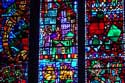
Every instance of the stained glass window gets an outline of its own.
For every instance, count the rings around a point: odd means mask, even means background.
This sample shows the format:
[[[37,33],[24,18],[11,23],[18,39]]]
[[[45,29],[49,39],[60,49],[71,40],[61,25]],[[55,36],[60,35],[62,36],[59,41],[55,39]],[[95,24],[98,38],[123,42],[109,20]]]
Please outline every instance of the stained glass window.
[[[39,83],[61,83],[72,83],[70,82],[77,83],[78,81],[78,62],[77,64],[78,58],[78,50],[77,29],[78,31],[77,21],[78,17],[77,12],[77,4],[78,6],[77,0],[40,0],[40,25],[39,44]]]
[[[85,49],[86,53],[85,57],[86,63],[86,83],[124,83],[125,81],[125,53],[124,55],[125,48],[125,44],[124,46],[125,40],[125,32],[123,24],[124,4],[124,0],[86,0],[85,13],[85,30],[86,34]]]
[[[0,0],[0,83],[27,83],[28,75],[27,70],[28,72],[28,66],[27,62],[28,58],[27,56],[28,52],[28,45],[29,23],[29,0]]]

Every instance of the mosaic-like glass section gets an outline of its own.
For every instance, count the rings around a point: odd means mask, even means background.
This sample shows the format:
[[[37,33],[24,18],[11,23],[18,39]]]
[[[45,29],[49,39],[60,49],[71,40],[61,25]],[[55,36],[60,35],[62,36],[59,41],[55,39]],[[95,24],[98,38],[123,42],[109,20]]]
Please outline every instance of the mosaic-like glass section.
[[[84,37],[86,38],[85,45],[85,49],[86,53],[85,57],[86,63],[86,83],[125,83],[125,52],[124,54],[125,48],[125,29],[123,25],[124,23],[124,18],[123,20],[124,14],[124,0],[86,0],[85,13],[85,23],[86,21],[85,32],[86,36]]]
[[[77,83],[78,81],[78,41],[77,37],[78,35],[78,28],[77,23],[78,19],[77,10],[78,3],[77,0],[40,0],[40,25],[39,44],[39,83]]]
[[[29,26],[29,0],[0,0],[0,83],[27,83],[28,77],[28,66],[27,62],[28,58],[27,56],[28,52],[28,44]]]

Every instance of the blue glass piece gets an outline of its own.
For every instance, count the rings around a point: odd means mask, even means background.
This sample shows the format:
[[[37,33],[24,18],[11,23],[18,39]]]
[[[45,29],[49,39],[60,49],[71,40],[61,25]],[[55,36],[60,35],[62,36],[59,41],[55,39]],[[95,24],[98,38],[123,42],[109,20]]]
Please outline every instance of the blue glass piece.
[[[2,0],[2,6],[3,8],[7,8],[16,1],[14,0]]]

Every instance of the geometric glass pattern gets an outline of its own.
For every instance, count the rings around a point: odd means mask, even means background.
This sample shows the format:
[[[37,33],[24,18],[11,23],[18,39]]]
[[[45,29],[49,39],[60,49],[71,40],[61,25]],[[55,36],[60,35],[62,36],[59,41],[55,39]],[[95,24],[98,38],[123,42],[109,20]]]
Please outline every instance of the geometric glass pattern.
[[[40,0],[40,25],[39,44],[39,80],[38,78],[39,83],[77,83],[78,81],[78,27],[77,23],[78,19],[78,13],[77,8],[78,4],[77,0]]]
[[[28,62],[27,64],[28,56],[27,58],[28,52],[29,47],[28,49],[29,40],[28,42],[29,30],[29,0],[0,0],[0,83],[27,83],[28,79]]]
[[[85,66],[86,70],[85,69],[86,77],[86,83],[125,83],[125,52],[124,54],[125,48],[125,29],[123,25],[124,23],[124,18],[123,20],[124,14],[124,0],[86,0],[85,3],[85,44],[85,53],[86,51],[85,58],[85,62],[86,62]]]

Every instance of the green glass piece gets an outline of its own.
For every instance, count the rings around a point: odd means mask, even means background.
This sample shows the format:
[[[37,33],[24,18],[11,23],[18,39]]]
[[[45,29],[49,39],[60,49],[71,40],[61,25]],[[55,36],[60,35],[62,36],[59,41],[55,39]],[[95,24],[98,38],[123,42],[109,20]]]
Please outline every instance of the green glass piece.
[[[119,0],[112,0],[112,3],[116,3],[117,5],[118,1]]]
[[[71,32],[69,32],[65,35],[68,37],[73,37],[75,35]]]
[[[54,40],[53,43],[53,45],[56,45],[60,43],[61,44],[65,46],[71,46],[72,44],[72,40],[70,40],[58,41]]]
[[[66,54],[70,54],[70,47],[65,47],[65,50]]]
[[[112,44],[111,43],[110,39],[109,41],[106,41],[105,44],[106,45]]]
[[[105,78],[102,77],[101,79],[104,81],[105,81]]]
[[[91,67],[92,67],[97,64],[98,64],[98,62],[94,60],[95,61],[92,61]]]
[[[100,40],[96,38],[95,37],[92,41],[92,44],[95,45],[99,45],[100,44]]]
[[[110,48],[110,44],[111,44],[110,40],[108,41],[106,41],[105,43],[105,47],[108,51]]]
[[[16,70],[15,73],[16,76],[20,76],[21,74],[20,70]]]
[[[65,46],[71,46],[72,44],[72,40],[64,40],[66,41],[61,41],[61,43]]]
[[[106,45],[105,47],[108,51],[110,49],[110,45]]]
[[[54,40],[53,42],[55,45],[59,43],[59,41]]]
[[[113,25],[110,27],[110,29],[107,36],[110,37],[111,40],[115,42],[117,42],[118,39],[121,33],[121,32],[120,28],[119,30],[117,26]]]
[[[11,10],[15,11],[12,9],[16,9],[16,4],[14,2],[14,4],[7,8],[7,12],[5,13],[9,13],[13,11]]]
[[[119,64],[119,67],[122,67],[122,64]]]
[[[100,11],[97,13],[97,17],[100,18],[104,18],[104,15],[102,11]]]
[[[51,83],[55,83],[55,80],[52,80]]]
[[[72,80],[67,80],[66,83],[72,83],[74,81]]]
[[[49,83],[48,80],[45,80],[44,83]]]
[[[55,80],[45,80],[44,83],[55,83]]]
[[[52,49],[52,54],[56,54],[56,48],[54,46]]]

